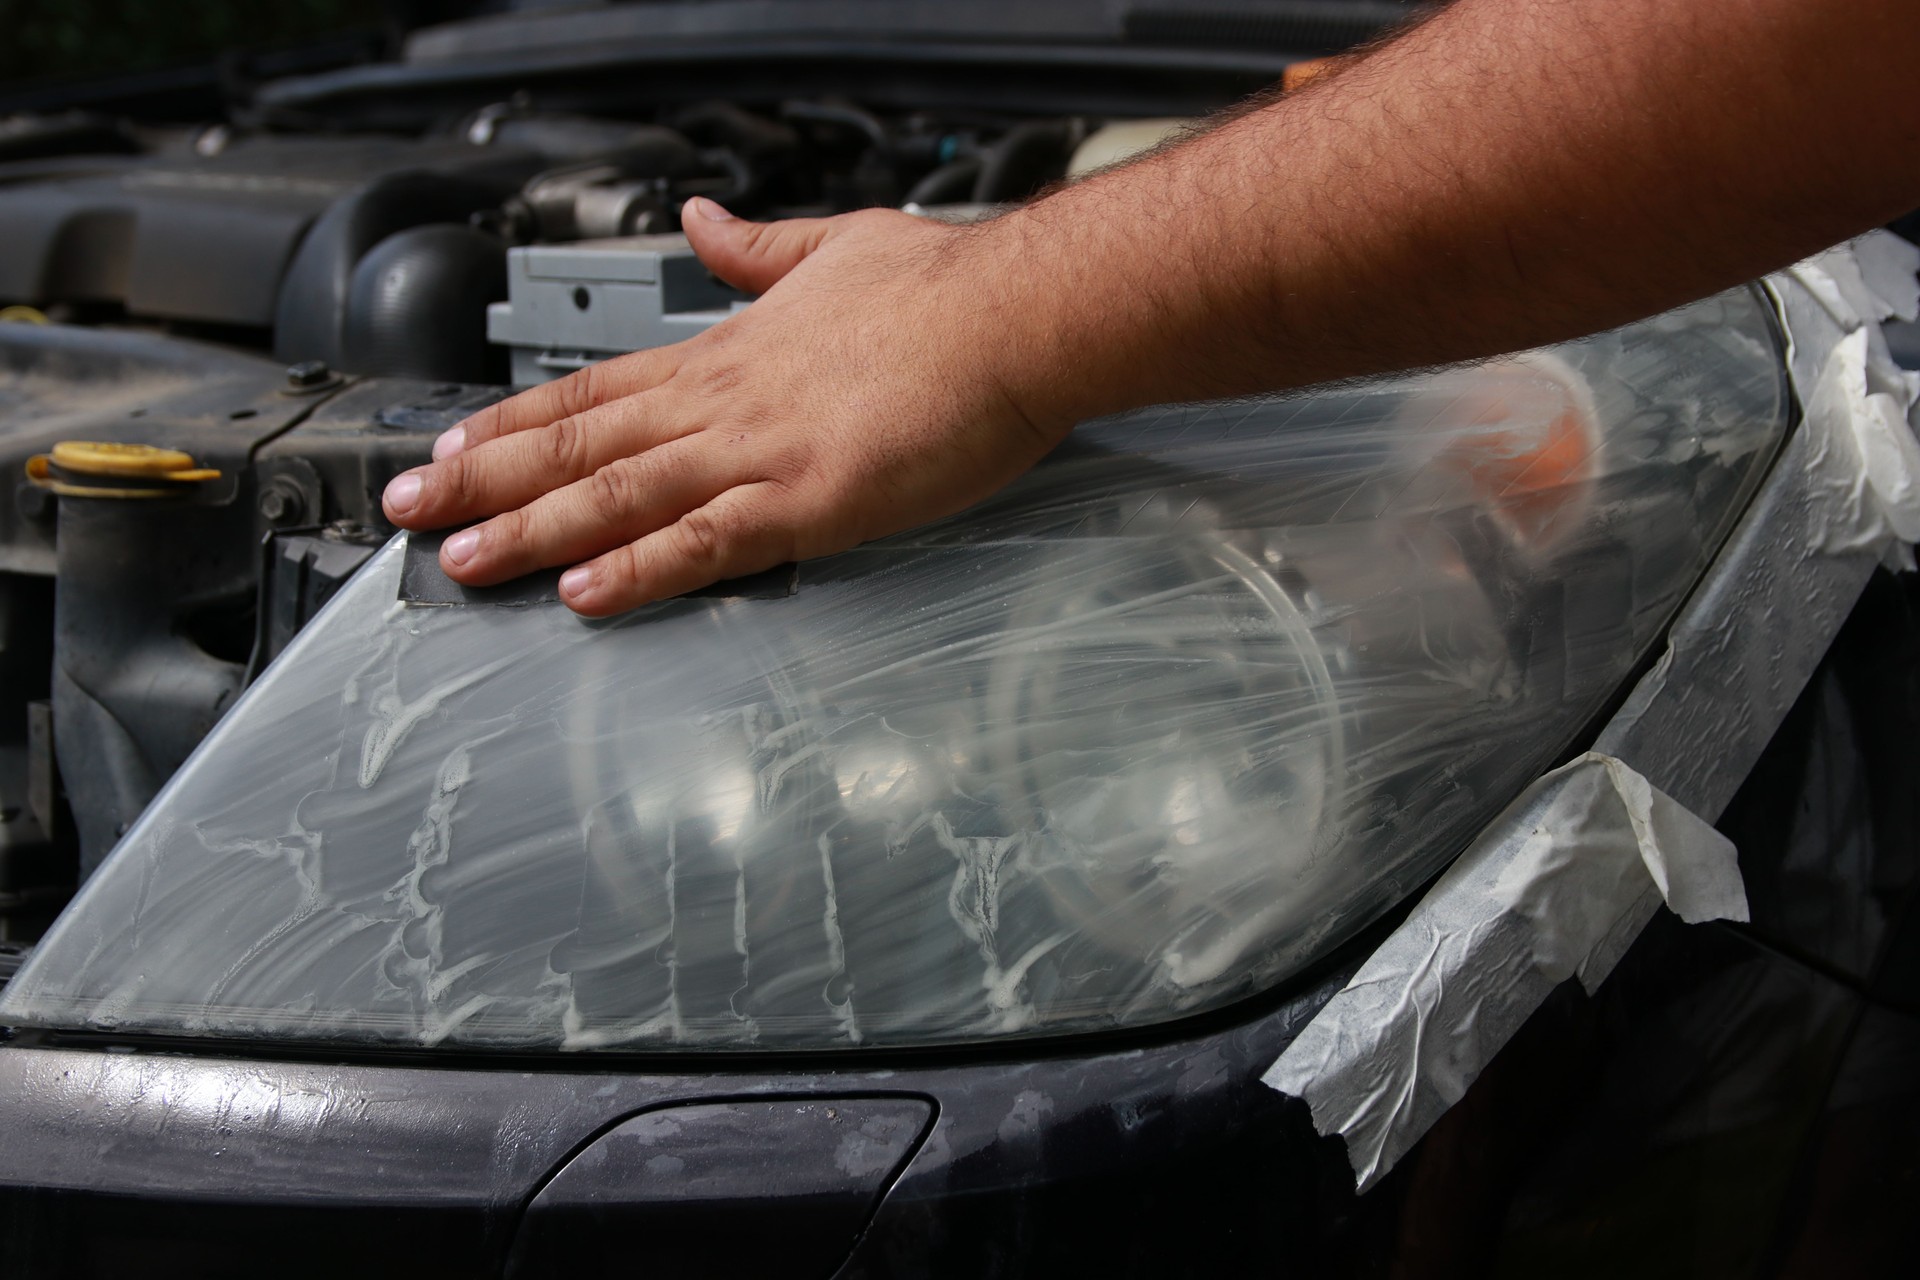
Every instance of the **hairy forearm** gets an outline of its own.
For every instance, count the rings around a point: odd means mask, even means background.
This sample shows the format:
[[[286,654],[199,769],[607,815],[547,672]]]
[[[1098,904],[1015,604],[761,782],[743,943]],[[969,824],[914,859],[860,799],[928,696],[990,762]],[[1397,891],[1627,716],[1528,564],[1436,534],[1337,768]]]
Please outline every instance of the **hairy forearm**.
[[[979,247],[1004,265],[994,303],[1010,317],[1009,389],[1034,417],[1059,423],[1138,404],[1253,392],[1492,355],[1606,328],[1749,279],[1920,204],[1920,96],[1901,89],[1920,60],[1920,14],[1909,0],[1711,0],[1463,0],[1405,35],[1300,91],[1154,156],[1064,190],[984,228]]]
[[[569,607],[599,616],[787,560],[822,555],[959,510],[1016,477],[1085,417],[1150,403],[1220,397],[1482,357],[1601,329],[1752,278],[1920,203],[1920,98],[1905,87],[1920,50],[1915,0],[1461,0],[1420,27],[1274,103],[1244,110],[1201,136],[972,228],[950,228],[885,210],[760,225],[737,220],[710,202],[688,202],[687,232],[706,265],[760,300],[695,340],[622,357],[516,396],[452,429],[435,444],[436,461],[392,482],[386,512],[416,530],[480,520],[442,545],[441,565],[460,582],[484,586],[545,565],[573,565],[559,585]]]

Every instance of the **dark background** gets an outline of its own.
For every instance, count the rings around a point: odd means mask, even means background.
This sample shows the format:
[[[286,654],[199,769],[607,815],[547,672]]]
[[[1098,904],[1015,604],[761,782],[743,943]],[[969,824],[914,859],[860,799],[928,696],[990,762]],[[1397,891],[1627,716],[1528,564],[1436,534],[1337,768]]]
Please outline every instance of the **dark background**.
[[[382,33],[440,19],[463,6],[443,0],[0,0],[0,90],[51,80],[66,80],[215,62],[226,54],[278,48],[341,32]]]

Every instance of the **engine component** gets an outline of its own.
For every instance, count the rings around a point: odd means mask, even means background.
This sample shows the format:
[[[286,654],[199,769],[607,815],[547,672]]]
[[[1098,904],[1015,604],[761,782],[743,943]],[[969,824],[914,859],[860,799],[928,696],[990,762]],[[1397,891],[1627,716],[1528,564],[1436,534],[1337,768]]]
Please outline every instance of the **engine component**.
[[[665,176],[636,178],[622,165],[596,162],[538,176],[518,195],[508,200],[498,214],[487,217],[507,239],[518,243],[613,237],[658,232],[666,227],[671,186]]]
[[[692,169],[696,159],[692,145],[675,130],[657,125],[610,120],[565,113],[522,110],[509,104],[480,111],[465,132],[468,140],[480,145],[493,145],[536,152],[554,161],[568,162],[613,158],[637,172],[668,177]]]
[[[496,211],[481,215],[476,221],[515,243],[605,238],[663,232],[676,224],[680,207],[688,196],[699,194],[734,203],[757,185],[750,165],[730,151],[722,149],[695,153],[685,140],[661,130],[662,137],[675,140],[674,147],[654,147],[542,173]]]
[[[507,361],[489,347],[486,337],[486,307],[507,296],[505,247],[497,238],[466,225],[436,224],[396,232],[369,250],[354,269],[346,309],[344,340],[346,366],[358,372],[457,382],[497,382],[504,379]]]
[[[1027,199],[1067,173],[1070,157],[1089,131],[1085,121],[1077,119],[1032,121],[1012,128],[985,152],[971,195],[974,203],[995,203]]]
[[[508,252],[507,301],[488,308],[488,338],[511,349],[513,384],[526,385],[547,381],[609,356],[684,340],[716,324],[749,301],[748,297],[714,279],[695,257],[684,235],[660,235],[512,249]]]
[[[262,563],[254,650],[246,673],[250,680],[284,648],[382,544],[383,534],[349,521],[338,521],[317,530],[277,532],[269,536]]]
[[[726,147],[762,174],[774,177],[799,165],[803,157],[802,139],[791,125],[748,111],[724,100],[695,104],[675,114],[669,121],[673,128],[702,147]]]
[[[388,536],[377,497],[393,474],[424,461],[437,431],[503,394],[498,388],[374,379],[349,384],[318,365],[283,368],[266,359],[158,335],[61,325],[0,325],[0,468],[17,478],[0,492],[0,797],[19,819],[0,822],[0,938],[17,922],[49,916],[75,883],[75,869],[95,866],[257,669],[330,595],[372,544]],[[38,487],[21,476],[34,455],[48,459],[37,469],[61,491]]]
[[[51,712],[52,743],[72,806],[84,867],[95,865],[238,694],[250,645],[257,521],[250,458],[256,448],[312,410],[313,400],[284,393],[285,372],[268,361],[150,335],[56,326],[12,326],[2,343],[15,421],[91,437],[86,445],[16,430],[0,438],[0,464],[17,476],[30,455],[45,453],[45,477],[58,485],[59,497],[28,485],[9,493],[17,504],[28,494],[48,504],[36,514],[17,506],[9,552],[13,566],[53,574]]]
[[[157,499],[189,496],[192,486],[222,477],[218,469],[197,467],[190,454],[143,444],[65,441],[55,444],[49,454],[38,454],[27,459],[26,474],[29,482],[58,496],[121,499]]]
[[[245,651],[220,642],[251,602],[251,550],[237,532],[251,526],[251,513],[221,506],[63,497],[58,521],[62,569],[55,582],[54,732],[89,865],[99,859],[223,713],[242,685]]]
[[[456,179],[436,174],[411,173],[389,176],[334,204],[318,220],[291,263],[278,296],[274,330],[274,353],[288,363],[319,361],[342,368],[356,369],[347,354],[348,314],[355,270],[368,251],[401,231],[425,224],[467,221],[475,213],[493,207],[513,189],[508,183]],[[433,323],[459,322],[445,313],[434,317]]]
[[[314,358],[340,363],[335,329],[352,266],[364,250],[394,231],[426,221],[457,220],[510,194],[546,161],[537,155],[446,141],[269,138],[236,143],[217,155],[101,157],[78,171],[41,181],[0,183],[0,303],[89,305],[139,316],[265,329],[283,321],[280,348],[286,360]],[[404,174],[411,178],[382,193],[382,183]]]
[[[53,583],[48,579],[16,573],[0,573],[0,982],[7,976],[6,940],[37,937],[68,898],[77,880],[77,849],[71,833],[71,818],[54,760],[49,677],[53,662],[50,620],[53,612]]]

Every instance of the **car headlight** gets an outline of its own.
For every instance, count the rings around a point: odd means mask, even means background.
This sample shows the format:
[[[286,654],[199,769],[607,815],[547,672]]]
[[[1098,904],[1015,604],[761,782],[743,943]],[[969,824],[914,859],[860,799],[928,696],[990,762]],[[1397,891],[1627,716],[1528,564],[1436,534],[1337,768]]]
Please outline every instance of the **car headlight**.
[[[1276,399],[1151,410],[1092,424],[1015,487],[959,518],[802,567],[798,592],[784,599],[679,599],[608,624],[583,624],[559,607],[410,607],[395,603],[401,551],[378,555],[226,718],[89,884],[0,1001],[7,1024],[230,1036],[565,1048],[772,1047],[931,1043],[1136,1026],[1213,1008],[1283,980],[1428,878],[1579,733],[1646,655],[1757,482],[1790,412],[1779,350],[1764,302],[1743,290],[1610,334],[1475,368]]]

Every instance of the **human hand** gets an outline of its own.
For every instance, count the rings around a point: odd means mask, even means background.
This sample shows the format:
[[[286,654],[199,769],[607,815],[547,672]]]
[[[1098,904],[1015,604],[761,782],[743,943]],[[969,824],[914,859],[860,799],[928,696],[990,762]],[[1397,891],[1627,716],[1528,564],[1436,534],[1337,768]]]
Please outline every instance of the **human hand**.
[[[724,281],[761,296],[750,308],[687,342],[618,357],[516,395],[450,429],[434,444],[434,462],[396,477],[384,494],[385,511],[402,528],[421,530],[483,520],[443,544],[441,566],[456,582],[481,587],[561,564],[560,598],[583,616],[605,616],[784,562],[827,554],[961,510],[1024,472],[1064,436],[1072,423],[1043,417],[1030,408],[1039,345],[1015,330],[1010,286],[1019,279],[1018,240],[885,210],[761,225],[734,218],[711,201],[695,200],[686,209],[686,233],[704,264]]]

